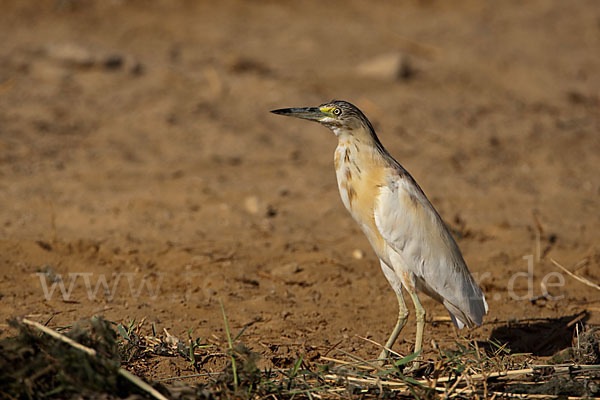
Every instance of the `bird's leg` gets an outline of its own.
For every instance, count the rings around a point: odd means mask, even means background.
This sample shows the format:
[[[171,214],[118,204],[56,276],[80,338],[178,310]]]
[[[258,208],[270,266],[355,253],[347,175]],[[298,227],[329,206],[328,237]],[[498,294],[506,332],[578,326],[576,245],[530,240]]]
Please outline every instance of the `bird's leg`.
[[[406,323],[408,316],[408,310],[404,301],[401,291],[396,293],[398,301],[399,307],[398,319],[394,329],[392,333],[386,343],[384,348],[381,352],[379,356],[379,360],[380,364],[383,364],[389,355],[389,351],[386,349],[391,349],[396,340]]]
[[[425,310],[421,304],[416,291],[409,291],[410,295],[415,307],[416,315],[416,322],[417,328],[416,335],[414,353],[422,349],[423,334],[424,330],[425,320]]]
[[[384,275],[392,287],[397,297],[399,309],[398,319],[393,331],[386,343],[379,356],[379,364],[382,366],[385,362],[389,354],[387,349],[391,349],[400,332],[406,323],[408,315],[408,310],[404,301],[402,293],[402,283],[395,271],[382,260],[380,260],[381,267]]]

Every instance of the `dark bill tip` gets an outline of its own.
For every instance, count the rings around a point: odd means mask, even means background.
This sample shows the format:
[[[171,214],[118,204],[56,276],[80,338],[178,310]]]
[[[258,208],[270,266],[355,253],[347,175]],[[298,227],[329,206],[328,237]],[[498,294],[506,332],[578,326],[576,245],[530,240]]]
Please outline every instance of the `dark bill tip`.
[[[289,108],[273,110],[271,112],[275,114],[294,117],[311,120],[319,120],[325,116],[323,112],[317,107],[307,107],[305,108]]]
[[[288,108],[286,109],[281,109],[271,110],[270,112],[275,114],[282,115],[290,114],[290,113],[292,109]]]

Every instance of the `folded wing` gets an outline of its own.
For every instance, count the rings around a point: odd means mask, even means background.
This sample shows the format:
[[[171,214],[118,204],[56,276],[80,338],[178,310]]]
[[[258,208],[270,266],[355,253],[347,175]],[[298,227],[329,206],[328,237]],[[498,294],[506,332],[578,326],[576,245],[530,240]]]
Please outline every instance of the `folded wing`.
[[[483,316],[487,313],[488,307],[483,294],[468,269],[457,245],[441,218],[417,184],[407,172],[402,169],[401,174],[396,173],[387,175],[395,177],[381,187],[374,213],[377,228],[389,247],[399,255],[404,265],[394,266],[395,270],[399,269],[412,272],[418,289],[445,305],[456,325],[461,328],[465,325],[470,327],[481,324]]]

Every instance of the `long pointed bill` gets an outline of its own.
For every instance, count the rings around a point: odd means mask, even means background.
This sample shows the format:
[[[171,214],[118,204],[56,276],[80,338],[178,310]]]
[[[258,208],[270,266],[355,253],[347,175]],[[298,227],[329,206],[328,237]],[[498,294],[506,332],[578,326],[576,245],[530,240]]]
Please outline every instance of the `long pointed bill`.
[[[321,111],[319,107],[308,107],[304,108],[290,108],[274,110],[270,112],[280,115],[295,117],[309,120],[318,121],[329,115]]]

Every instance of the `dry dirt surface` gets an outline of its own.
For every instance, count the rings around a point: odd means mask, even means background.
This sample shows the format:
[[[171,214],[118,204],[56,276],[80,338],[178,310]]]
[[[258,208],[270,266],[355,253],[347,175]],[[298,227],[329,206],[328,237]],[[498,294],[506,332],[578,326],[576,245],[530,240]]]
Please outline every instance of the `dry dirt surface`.
[[[600,8],[596,1],[417,1],[395,2],[339,1],[322,2],[234,1],[0,1],[0,327],[6,336],[11,330],[5,320],[23,315],[57,328],[94,315],[125,324],[135,319],[186,340],[188,329],[205,343],[225,344],[221,299],[234,334],[245,328],[241,341],[261,355],[264,366],[289,366],[300,353],[314,358],[340,350],[373,359],[380,349],[363,338],[384,342],[394,325],[398,306],[368,243],[339,200],[333,167],[334,135],[319,125],[269,114],[274,108],[317,105],[334,98],[352,101],[369,116],[385,146],[416,179],[451,228],[469,266],[486,293],[491,311],[480,329],[455,331],[442,306],[422,296],[427,315],[425,359],[433,354],[432,340],[442,348],[452,348],[458,335],[481,340],[499,339],[512,349],[543,358],[571,344],[576,317],[590,325],[600,324],[600,292],[561,272],[551,259],[591,281],[600,283]],[[193,373],[187,363],[158,358],[142,372],[149,380]],[[406,355],[414,342],[414,312],[394,349]],[[208,372],[216,361],[202,367]]]

